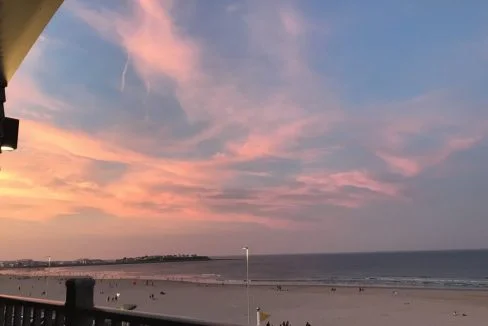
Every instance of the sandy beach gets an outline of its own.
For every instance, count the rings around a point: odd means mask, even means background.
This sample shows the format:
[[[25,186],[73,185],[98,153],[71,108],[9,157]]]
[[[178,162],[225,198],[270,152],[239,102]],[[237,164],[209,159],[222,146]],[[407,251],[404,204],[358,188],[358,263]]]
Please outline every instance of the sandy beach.
[[[284,287],[282,291],[270,286],[255,286],[250,288],[251,300],[251,324],[256,325],[256,306],[271,315],[269,320],[274,326],[287,319],[293,325],[304,325],[307,321],[314,325],[361,325],[365,326],[382,325],[483,325],[488,318],[488,291],[411,289],[399,289],[396,294],[394,289],[378,288],[366,288],[364,292],[359,293],[357,288],[344,288],[338,287],[336,292],[331,292],[330,287],[320,286],[296,286]],[[211,285],[166,281],[152,281],[147,286],[144,280],[97,280],[95,291],[95,305],[117,308],[124,304],[137,304],[137,311],[188,317],[218,322],[228,323],[247,324],[247,305],[245,287],[241,285]],[[65,295],[64,279],[58,278],[24,278],[0,276],[0,293],[64,301]],[[112,297],[120,292],[119,302],[107,301],[107,297]],[[154,299],[149,298],[154,293]]]

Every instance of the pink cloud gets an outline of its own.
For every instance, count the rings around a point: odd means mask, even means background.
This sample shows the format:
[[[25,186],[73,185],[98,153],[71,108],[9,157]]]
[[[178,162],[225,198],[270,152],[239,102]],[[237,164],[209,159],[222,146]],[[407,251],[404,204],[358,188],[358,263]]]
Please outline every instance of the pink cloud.
[[[196,192],[187,193],[176,190],[160,188],[166,184],[175,184],[179,187],[195,188],[212,187],[217,190],[225,179],[226,171],[218,171],[218,162],[206,161],[190,162],[155,158],[125,149],[96,135],[64,130],[44,122],[38,122],[24,119],[22,123],[21,146],[18,151],[4,158],[0,175],[0,195],[8,200],[8,204],[0,207],[0,217],[41,221],[50,219],[56,216],[77,214],[78,206],[88,206],[119,218],[130,218],[139,217],[146,220],[166,221],[171,228],[187,221],[218,221],[256,223],[279,228],[289,227],[294,223],[281,221],[263,216],[255,216],[243,213],[237,214],[217,214],[209,209]],[[107,183],[102,183],[90,170],[97,161],[102,161],[128,165],[128,169],[119,177]]]
[[[46,94],[39,89],[32,78],[24,74],[19,75],[16,75],[11,84],[6,91],[7,101],[7,109],[14,114],[19,114],[23,116],[28,116],[40,118],[51,116],[56,111],[70,109],[69,105],[61,101]]]
[[[191,123],[202,121],[212,121],[212,125],[197,136],[175,146],[174,150],[189,150],[203,141],[218,136],[226,128],[236,129],[236,135],[225,135],[229,140],[228,148],[235,154],[250,157],[262,156],[288,145],[301,136],[310,132],[314,128],[302,128],[296,131],[296,121],[313,120],[315,126],[321,125],[324,130],[334,118],[329,114],[316,114],[312,117],[290,94],[303,93],[302,89],[298,90],[278,89],[271,91],[267,97],[263,99],[248,93],[243,93],[239,85],[242,81],[217,68],[209,70],[201,65],[201,56],[209,50],[181,32],[170,13],[171,3],[165,2],[136,1],[131,3],[132,11],[128,14],[98,12],[78,6],[73,9],[82,19],[123,48],[130,55],[130,59],[140,77],[146,84],[161,85],[156,89],[167,89],[168,85],[160,84],[159,77],[166,76],[176,83],[175,95]],[[302,79],[308,81],[299,87],[308,88],[309,83],[321,84],[304,65],[294,33],[305,33],[304,24],[298,13],[288,6],[275,18],[279,30],[292,52],[282,51],[277,46],[276,41],[266,42],[273,34],[266,29],[275,23],[271,21],[265,26],[254,26],[258,17],[249,19],[250,35],[267,44],[263,51],[273,50],[270,54],[283,61],[285,65],[293,64],[286,78]],[[112,24],[108,26],[106,17],[111,17]]]
[[[161,73],[166,75],[179,82],[183,83],[194,77],[195,69],[198,57],[198,48],[192,41],[184,39],[178,32],[167,9],[163,8],[160,4],[153,1],[141,0],[133,4],[133,14],[132,19],[128,20],[120,18],[115,23],[122,44],[128,52],[137,68],[143,75],[150,76],[155,73]]]
[[[19,70],[13,77],[6,90],[6,95],[7,101],[5,107],[7,115],[30,119],[41,120],[50,120],[55,113],[66,110],[72,110],[72,107],[67,103],[47,94],[40,89],[32,75],[35,73],[42,72],[45,68],[43,64],[43,57],[45,49],[49,46],[52,46],[56,43],[45,36],[41,35],[28,54]]]
[[[285,9],[280,10],[280,18],[286,32],[292,36],[297,37],[304,32],[305,28],[304,23],[301,17],[293,10],[289,8]]]
[[[383,152],[377,152],[376,155],[384,161],[390,168],[394,172],[399,173],[407,177],[412,177],[417,175],[423,171],[426,168],[440,164],[449,158],[453,154],[457,152],[466,150],[476,145],[482,138],[479,135],[474,137],[455,137],[447,139],[442,147],[427,154],[415,156],[396,155]]]
[[[336,191],[340,188],[349,186],[362,189],[366,189],[382,195],[393,196],[399,195],[399,190],[397,186],[390,184],[381,182],[376,180],[368,173],[364,171],[346,171],[348,172],[326,173],[320,173],[309,175],[305,175],[298,178],[297,180],[310,185],[316,185],[328,191]]]
[[[70,7],[72,11],[107,38],[119,44],[129,54],[130,62],[134,64],[136,69],[144,80],[150,80],[162,74],[175,81],[183,83],[195,77],[195,70],[198,63],[198,47],[192,40],[182,38],[169,13],[172,5],[172,1],[157,1],[137,0],[130,3],[130,13],[125,15],[109,11],[97,11],[86,8],[81,3],[73,2]]]
[[[455,153],[463,151],[473,147],[485,137],[488,129],[485,122],[473,119],[468,116],[458,116],[457,104],[451,100],[446,92],[437,91],[413,98],[409,100],[397,103],[390,103],[386,106],[378,106],[383,113],[376,118],[369,118],[365,120],[355,121],[355,128],[366,130],[361,141],[379,158],[387,165],[390,171],[408,177],[417,176],[427,168],[442,164]],[[421,149],[417,141],[426,137],[430,149]]]
[[[124,217],[144,216],[161,218],[161,214],[153,208],[137,205],[149,200],[161,210],[181,207],[179,214],[184,214],[185,207],[198,206],[198,199],[191,196],[168,191],[155,192],[153,188],[166,182],[177,182],[182,185],[195,186],[215,180],[214,173],[210,167],[205,168],[205,164],[173,161],[152,158],[123,149],[115,145],[82,133],[67,132],[44,124],[23,120],[23,130],[29,130],[21,135],[23,141],[21,149],[13,155],[4,158],[0,182],[0,193],[3,198],[9,198],[10,206],[3,206],[0,215],[5,217],[43,219],[57,215],[72,213],[79,206],[88,205],[115,216]],[[119,177],[108,183],[102,183],[90,173],[90,169],[98,160],[129,165],[129,170]],[[20,205],[20,203],[29,203],[23,208],[12,209],[12,205]]]
[[[410,177],[417,175],[421,170],[421,166],[414,159],[410,158],[401,157],[385,153],[379,152],[378,151],[377,156],[387,163],[393,172],[399,173],[405,176]]]
[[[285,157],[289,157],[294,154],[289,151],[289,150],[297,141],[300,136],[306,133],[306,127],[313,127],[314,121],[310,119],[302,119],[275,128],[266,133],[260,133],[263,131],[259,131],[252,133],[246,138],[237,142],[230,142],[227,144],[227,148],[230,154],[234,156],[238,160],[247,160],[271,155]]]
[[[30,112],[42,111],[41,106],[52,108],[61,103],[38,88],[37,83],[26,75],[16,76],[9,88],[9,105],[14,113],[16,108],[31,104],[32,108],[27,116],[37,117],[37,121],[24,118],[21,123],[19,149],[14,153],[2,155],[2,169],[0,173],[0,196],[8,199],[8,203],[0,207],[0,216],[4,218],[44,220],[60,215],[76,214],[78,207],[89,206],[108,214],[122,218],[126,217],[143,216],[147,218],[161,218],[160,210],[171,209],[184,220],[190,218],[186,212],[189,207],[198,208],[198,199],[191,196],[169,191],[155,193],[154,187],[169,182],[174,182],[191,187],[195,187],[217,180],[213,163],[209,161],[189,162],[152,157],[124,148],[103,135],[89,134],[79,131],[61,129],[51,124],[49,119],[40,118]],[[90,171],[99,161],[126,165],[128,169],[114,180],[107,183],[102,181]],[[147,202],[149,197],[156,207],[146,207],[140,203]]]

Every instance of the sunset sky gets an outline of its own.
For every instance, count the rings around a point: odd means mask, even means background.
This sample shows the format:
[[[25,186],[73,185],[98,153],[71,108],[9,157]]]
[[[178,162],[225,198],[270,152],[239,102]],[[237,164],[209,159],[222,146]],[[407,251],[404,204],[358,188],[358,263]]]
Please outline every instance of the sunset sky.
[[[240,255],[242,245],[249,245],[253,253],[281,253],[488,248],[488,1],[334,1],[142,0],[108,1],[66,0],[7,87],[6,114],[21,119],[19,150],[0,155],[0,260],[51,256],[55,259],[182,253],[217,255]]]

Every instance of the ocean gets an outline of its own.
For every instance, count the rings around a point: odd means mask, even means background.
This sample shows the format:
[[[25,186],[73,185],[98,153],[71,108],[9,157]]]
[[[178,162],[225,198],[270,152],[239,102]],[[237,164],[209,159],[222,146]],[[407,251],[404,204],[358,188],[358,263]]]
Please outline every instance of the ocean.
[[[488,289],[488,250],[471,251],[409,252],[383,253],[318,254],[282,255],[251,255],[249,259],[249,276],[252,284],[315,285],[325,285],[411,287],[481,289]],[[243,283],[246,278],[246,265],[245,256],[218,258],[212,261],[100,266],[86,266],[63,268],[52,268],[53,272],[90,274],[97,277],[148,278],[210,283]]]

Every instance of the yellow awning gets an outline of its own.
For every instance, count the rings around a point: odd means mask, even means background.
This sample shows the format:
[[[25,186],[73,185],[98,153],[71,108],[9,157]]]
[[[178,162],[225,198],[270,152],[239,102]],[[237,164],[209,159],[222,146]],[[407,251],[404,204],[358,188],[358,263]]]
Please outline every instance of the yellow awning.
[[[63,0],[0,0],[0,37],[1,41],[0,54],[5,81],[8,83],[24,59],[31,48],[55,13],[63,2]]]

